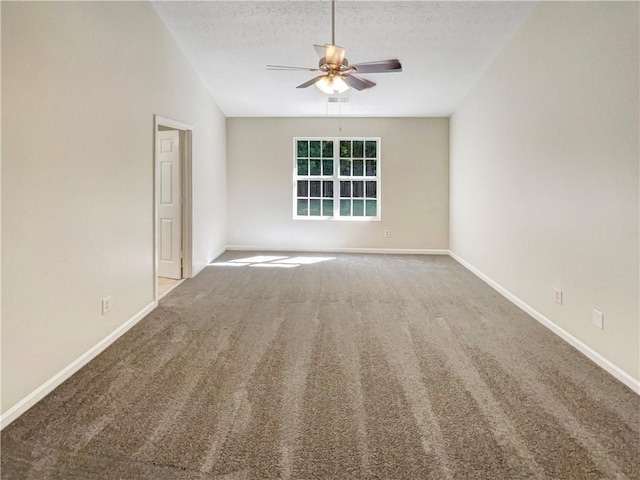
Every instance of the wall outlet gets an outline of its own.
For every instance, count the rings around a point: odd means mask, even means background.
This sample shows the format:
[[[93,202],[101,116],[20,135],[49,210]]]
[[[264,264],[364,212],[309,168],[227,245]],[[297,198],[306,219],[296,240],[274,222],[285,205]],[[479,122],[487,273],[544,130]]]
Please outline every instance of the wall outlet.
[[[111,296],[109,296],[102,299],[102,315],[106,315],[107,314],[111,311],[112,307],[112,300]]]
[[[558,289],[559,288],[554,288],[554,301],[559,304],[562,305],[563,303],[563,294],[562,290]]]
[[[390,236],[390,231],[389,229],[385,229],[383,233],[384,238],[389,238]]]
[[[595,309],[593,309],[592,314],[592,323],[597,327],[601,329],[605,328],[604,327],[604,314],[601,312]]]

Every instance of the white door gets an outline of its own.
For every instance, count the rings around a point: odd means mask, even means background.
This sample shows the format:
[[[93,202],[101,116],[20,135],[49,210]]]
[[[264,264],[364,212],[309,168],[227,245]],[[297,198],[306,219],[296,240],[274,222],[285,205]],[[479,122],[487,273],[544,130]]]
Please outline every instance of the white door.
[[[159,203],[158,210],[159,214],[158,233],[158,275],[162,277],[181,279],[181,253],[182,249],[181,240],[182,226],[181,222],[180,163],[179,134],[177,130],[157,132],[157,153],[159,172],[159,193],[158,197]]]

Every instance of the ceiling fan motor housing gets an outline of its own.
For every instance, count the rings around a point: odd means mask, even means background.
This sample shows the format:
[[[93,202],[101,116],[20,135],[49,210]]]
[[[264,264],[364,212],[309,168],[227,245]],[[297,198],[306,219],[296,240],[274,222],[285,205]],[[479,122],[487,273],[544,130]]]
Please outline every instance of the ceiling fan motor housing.
[[[348,62],[346,58],[344,58],[341,65],[339,66],[332,64],[327,63],[326,57],[322,57],[319,61],[319,69],[325,72],[344,73],[349,70],[350,70]]]

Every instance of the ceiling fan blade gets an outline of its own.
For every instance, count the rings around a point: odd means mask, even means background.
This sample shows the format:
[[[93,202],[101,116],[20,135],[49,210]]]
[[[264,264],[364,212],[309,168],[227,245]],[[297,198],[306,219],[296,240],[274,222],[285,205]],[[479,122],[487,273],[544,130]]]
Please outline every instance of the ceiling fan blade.
[[[311,71],[315,72],[317,71],[321,71],[320,69],[316,68],[301,67],[291,66],[271,65],[267,65],[267,70],[294,70]]]
[[[326,76],[327,75],[320,75],[304,83],[297,86],[296,88],[306,88],[314,84],[320,79]]]
[[[326,50],[324,45],[320,45],[314,44],[313,46],[319,58],[321,58],[321,59],[325,57]]]
[[[376,83],[373,82],[366,79],[362,79],[349,74],[345,74],[341,76],[347,84],[351,87],[359,91],[361,91],[376,86]]]
[[[402,66],[398,59],[387,60],[373,62],[359,63],[350,66],[358,73],[373,73],[394,72],[398,72],[402,71]]]
[[[335,65],[340,66],[343,62],[345,54],[345,49],[341,47],[331,44],[325,44],[325,53],[326,63]]]

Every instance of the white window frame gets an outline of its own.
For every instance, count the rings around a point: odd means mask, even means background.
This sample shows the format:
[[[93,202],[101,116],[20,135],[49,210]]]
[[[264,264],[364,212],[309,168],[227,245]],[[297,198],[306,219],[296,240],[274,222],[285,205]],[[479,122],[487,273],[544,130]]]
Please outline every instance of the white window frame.
[[[355,221],[360,222],[365,221],[381,221],[382,216],[381,165],[381,137],[348,137],[293,137],[292,198],[293,220],[306,220]],[[340,176],[340,140],[359,141],[377,141],[376,156],[376,176]],[[376,216],[340,216],[340,181],[376,181]],[[313,216],[309,215],[303,216],[297,214],[297,181],[333,181],[333,216]],[[333,141],[333,175],[307,175],[298,176],[297,171],[297,143],[299,141]],[[364,187],[363,207],[366,214],[366,183]],[[363,163],[364,174],[366,172],[366,156]],[[321,203],[324,197],[320,197]],[[349,197],[352,201],[355,197]]]

